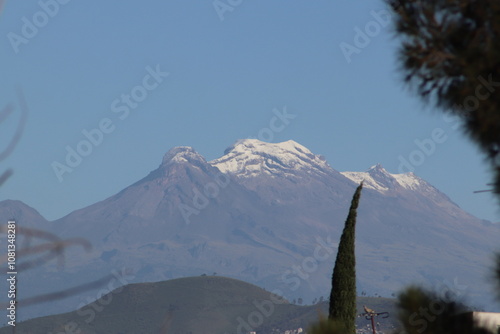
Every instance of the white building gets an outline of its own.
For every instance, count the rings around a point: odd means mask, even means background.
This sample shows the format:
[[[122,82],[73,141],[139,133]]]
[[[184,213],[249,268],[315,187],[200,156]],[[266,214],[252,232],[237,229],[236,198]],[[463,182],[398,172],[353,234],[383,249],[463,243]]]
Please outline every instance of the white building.
[[[470,323],[474,323],[477,326],[488,330],[492,333],[500,333],[500,313],[486,312],[477,312],[475,311],[464,314],[468,319]]]

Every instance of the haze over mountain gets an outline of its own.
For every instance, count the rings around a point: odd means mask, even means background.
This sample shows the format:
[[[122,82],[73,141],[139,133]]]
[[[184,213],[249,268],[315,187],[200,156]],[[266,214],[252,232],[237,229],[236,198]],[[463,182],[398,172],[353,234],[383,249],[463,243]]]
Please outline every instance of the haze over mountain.
[[[94,248],[88,254],[77,248],[66,252],[65,268],[60,271],[53,265],[27,272],[19,284],[26,295],[52,291],[93,280],[127,268],[133,270],[126,282],[155,281],[214,272],[253,283],[290,299],[301,297],[307,302],[316,297],[329,295],[330,279],[340,236],[355,187],[363,180],[365,185],[358,212],[356,247],[358,290],[389,296],[410,283],[423,283],[440,290],[446,286],[456,295],[468,297],[474,304],[491,306],[490,289],[487,279],[493,251],[497,249],[498,225],[476,218],[465,212],[436,188],[413,174],[391,174],[378,164],[363,172],[337,172],[322,157],[293,141],[274,144],[248,139],[239,141],[227,149],[222,157],[208,162],[191,147],[173,147],[164,157],[159,167],[148,175],[115,195],[52,222],[34,216],[32,209],[17,202],[0,203],[1,219],[16,218],[21,223],[51,231],[63,238],[81,237],[91,242]],[[99,296],[97,290],[53,304],[35,307],[26,313],[30,316],[73,310]],[[13,203],[20,209],[12,211]]]

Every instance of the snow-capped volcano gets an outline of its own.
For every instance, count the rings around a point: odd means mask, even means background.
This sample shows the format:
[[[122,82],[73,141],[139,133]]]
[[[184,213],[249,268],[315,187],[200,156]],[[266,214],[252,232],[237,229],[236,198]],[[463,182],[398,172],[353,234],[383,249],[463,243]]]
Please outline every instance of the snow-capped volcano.
[[[38,288],[52,291],[71,287],[70,282],[92,281],[110,274],[110,270],[134,269],[135,282],[155,281],[212,272],[245,280],[271,289],[278,288],[288,298],[314,298],[329,292],[331,288],[331,272],[337,247],[353,193],[361,180],[365,183],[358,212],[356,251],[359,289],[387,295],[410,283],[419,282],[437,284],[459,277],[460,283],[470,286],[469,294],[476,300],[484,300],[490,295],[482,284],[492,251],[497,248],[498,226],[478,219],[466,213],[436,188],[413,174],[391,174],[378,164],[364,172],[337,172],[322,158],[296,142],[268,143],[249,139],[239,141],[227,149],[222,157],[209,162],[191,147],[175,147],[166,153],[159,166],[148,175],[109,198],[74,212],[54,222],[47,222],[23,205],[10,201],[0,202],[0,221],[15,218],[21,224],[37,222],[36,228],[49,231],[63,238],[84,238],[93,244],[93,251],[85,256],[73,249],[65,256],[70,267],[64,275],[42,268],[23,276],[21,291],[35,295]],[[60,312],[79,303],[69,298],[64,303],[52,303],[50,311]],[[315,258],[319,246],[326,257]],[[48,312],[46,305],[40,305],[36,312]],[[298,277],[292,268],[302,270]],[[314,260],[315,270],[311,269],[310,260]]]
[[[330,169],[329,165],[322,156],[314,154],[305,147],[292,140],[279,143],[268,143],[260,141],[256,139],[245,139],[237,142],[233,145],[226,149],[223,156],[210,162],[214,166],[224,173],[232,174],[239,177],[249,177],[262,174],[273,175],[284,172],[288,173],[298,171],[305,171],[309,173],[324,173],[326,169]]]

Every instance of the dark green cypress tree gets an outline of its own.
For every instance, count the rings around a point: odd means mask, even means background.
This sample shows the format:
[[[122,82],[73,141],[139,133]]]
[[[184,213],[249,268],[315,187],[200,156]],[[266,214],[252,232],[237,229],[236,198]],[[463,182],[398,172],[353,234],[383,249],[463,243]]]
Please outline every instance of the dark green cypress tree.
[[[354,194],[349,212],[340,241],[332,277],[332,288],[330,296],[329,317],[332,320],[343,324],[347,333],[355,334],[356,302],[356,283],[355,260],[355,230],[357,211],[363,183],[361,183],[356,190]]]

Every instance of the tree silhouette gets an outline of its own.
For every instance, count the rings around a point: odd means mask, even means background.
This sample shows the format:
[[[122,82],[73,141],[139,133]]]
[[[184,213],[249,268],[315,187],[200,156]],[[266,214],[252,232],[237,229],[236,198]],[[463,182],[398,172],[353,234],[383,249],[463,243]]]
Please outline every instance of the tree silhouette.
[[[341,238],[336,259],[332,277],[332,288],[330,296],[329,315],[329,319],[342,323],[345,328],[347,333],[355,333],[356,303],[356,282],[355,259],[355,231],[357,211],[363,183],[361,183],[357,188],[354,194]]]
[[[446,113],[458,117],[466,134],[479,146],[486,156],[494,172],[494,192],[500,196],[500,2],[496,0],[385,0],[394,8],[396,24],[396,35],[401,42],[399,53],[399,64],[404,75],[404,81],[414,88],[425,102],[436,106]],[[421,322],[421,328],[415,329],[415,318],[410,318],[419,310],[426,307],[437,298],[434,294],[419,288],[409,287],[399,297],[400,319],[408,333],[480,333],[486,331],[478,329],[472,331],[469,325],[459,326],[463,319],[456,316],[465,310],[454,301],[448,301],[441,304],[443,312],[432,317],[433,321]],[[498,293],[500,299],[500,256],[497,256],[496,276]]]
[[[459,117],[465,131],[487,156],[495,174],[495,192],[500,195],[500,1],[494,0],[387,0],[396,11],[396,32],[401,42],[399,61],[407,83],[414,84],[424,101],[433,103],[447,113]]]

